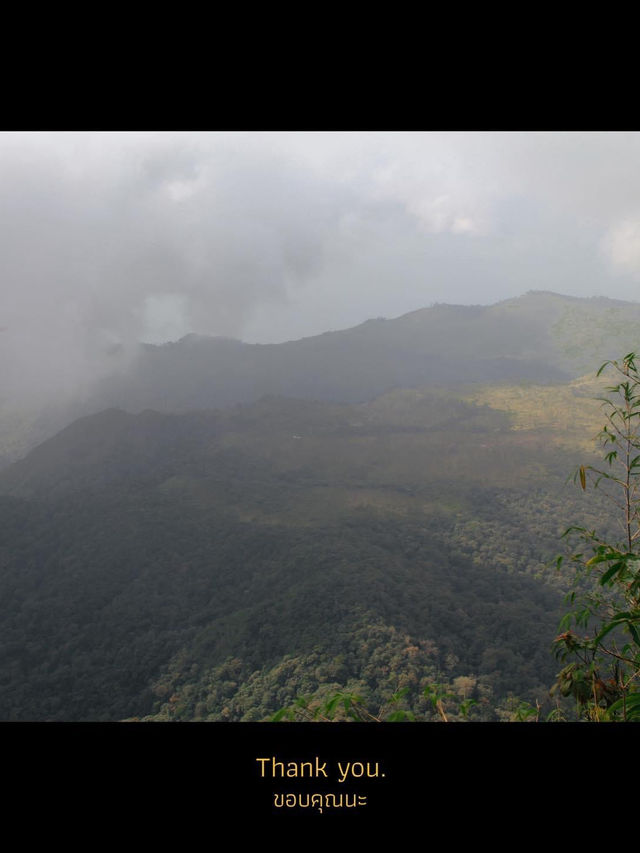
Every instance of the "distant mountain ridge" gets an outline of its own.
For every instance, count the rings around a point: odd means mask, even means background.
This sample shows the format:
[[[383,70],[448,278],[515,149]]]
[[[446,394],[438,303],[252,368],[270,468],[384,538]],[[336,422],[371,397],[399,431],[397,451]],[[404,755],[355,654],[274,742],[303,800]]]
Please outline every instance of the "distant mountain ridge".
[[[532,291],[522,296],[487,306],[432,305],[393,319],[372,319],[352,328],[276,344],[248,344],[234,339],[190,334],[176,342],[159,345],[144,344],[128,370],[99,381],[90,393],[69,408],[50,412],[46,417],[15,418],[14,414],[0,412],[0,466],[7,464],[78,417],[113,407],[136,413],[149,409],[166,412],[225,408],[240,403],[251,403],[267,395],[328,402],[363,403],[396,388],[463,386],[472,383],[516,383],[559,384],[593,371],[601,361],[640,347],[640,304],[599,297],[589,298],[570,297],[546,291]]]
[[[544,384],[568,381],[592,369],[597,359],[614,357],[622,348],[640,346],[640,305],[601,297],[589,299],[565,296],[545,291],[531,291],[526,295],[487,306],[462,306],[438,304],[391,319],[368,320],[355,327],[277,344],[248,344],[237,340],[189,335],[175,343],[144,346],[128,374],[104,380],[96,390],[93,402],[98,409],[113,406],[136,412],[148,408],[164,411],[183,411],[195,408],[215,408],[254,401],[267,394],[335,402],[364,402],[396,387],[419,387],[477,382],[533,382]]]

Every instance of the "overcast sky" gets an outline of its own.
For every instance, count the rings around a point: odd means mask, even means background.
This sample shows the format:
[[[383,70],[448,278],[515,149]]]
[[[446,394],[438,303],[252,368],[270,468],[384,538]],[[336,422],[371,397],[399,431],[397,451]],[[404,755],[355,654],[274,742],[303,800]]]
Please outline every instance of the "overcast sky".
[[[189,332],[234,336],[250,342],[278,342],[351,326],[375,316],[394,317],[436,302],[489,304],[536,288],[583,296],[604,295],[637,301],[640,297],[640,135],[636,133],[255,133],[57,133],[0,133],[0,356],[4,365],[0,389],[25,385],[66,388],[108,367],[115,346],[176,339]]]

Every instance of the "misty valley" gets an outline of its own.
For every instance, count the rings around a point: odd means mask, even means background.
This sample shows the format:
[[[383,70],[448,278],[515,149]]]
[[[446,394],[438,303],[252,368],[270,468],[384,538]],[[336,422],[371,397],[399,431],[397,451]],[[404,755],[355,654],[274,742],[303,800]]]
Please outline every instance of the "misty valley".
[[[595,375],[600,363],[637,347],[640,304],[535,291],[488,306],[433,305],[401,316],[279,344],[248,344],[234,339],[189,335],[171,343],[139,345],[135,357],[79,395],[39,407],[0,403],[0,716],[3,720],[84,721],[266,721],[298,702],[294,720],[336,696],[358,696],[373,718],[436,720],[512,721],[556,711],[571,720],[574,705],[550,690],[561,666],[551,653],[571,579],[554,567],[564,529],[573,524],[614,529],[609,504],[575,485],[570,475],[595,457],[603,380]],[[332,703],[333,719],[348,719],[348,705]]]

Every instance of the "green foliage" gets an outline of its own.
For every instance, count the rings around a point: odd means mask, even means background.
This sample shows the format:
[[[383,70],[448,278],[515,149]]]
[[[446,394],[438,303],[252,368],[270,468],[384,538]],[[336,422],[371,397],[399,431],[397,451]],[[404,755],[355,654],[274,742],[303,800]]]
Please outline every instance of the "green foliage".
[[[476,699],[468,698],[462,699],[449,683],[432,682],[423,687],[422,694],[433,711],[430,715],[426,709],[417,714],[406,707],[399,707],[410,692],[408,686],[393,693],[378,710],[373,710],[370,701],[365,703],[362,696],[342,691],[334,694],[324,695],[321,690],[314,696],[300,696],[290,705],[282,708],[269,718],[269,722],[296,721],[307,721],[410,722],[430,720],[448,723],[487,719],[478,712],[479,704]],[[497,718],[506,722],[539,722],[541,707],[537,700],[535,706],[514,696],[508,696],[497,709]],[[564,719],[561,709],[554,709],[548,717],[549,721]]]
[[[344,692],[339,692],[332,696],[323,699],[312,696],[304,697],[298,697],[292,705],[281,709],[270,718],[270,722],[278,722],[283,720],[300,721],[328,722],[342,720],[349,720],[359,722],[390,722],[411,721],[415,720],[415,715],[409,710],[396,707],[409,688],[404,688],[392,695],[386,703],[377,712],[373,713],[366,708],[362,696],[354,693]]]
[[[391,711],[406,710],[421,718],[440,718],[423,694],[421,681],[447,683],[454,693],[456,678],[477,678],[478,684],[463,695],[479,702],[469,710],[469,719],[493,719],[490,707],[511,689],[530,701],[554,675],[545,644],[560,615],[561,594],[534,577],[542,547],[553,547],[557,521],[545,495],[469,489],[465,511],[455,515],[436,508],[412,519],[359,510],[349,513],[338,523],[303,526],[238,521],[233,510],[257,484],[239,464],[233,481],[221,473],[221,490],[229,488],[231,506],[226,514],[140,482],[129,490],[106,485],[98,495],[82,492],[54,502],[0,497],[0,700],[3,719],[112,720],[135,716],[171,720],[264,720],[300,695],[311,695],[320,687],[365,696],[373,714],[397,690],[409,685],[411,695]],[[269,484],[275,496],[280,485],[275,479]]]
[[[362,722],[414,722],[425,718],[424,714],[419,716],[407,707],[400,707],[409,692],[409,686],[396,691],[385,700],[378,710],[372,710],[366,707],[362,696],[352,693],[339,692],[332,696],[323,699],[318,696],[298,697],[291,706],[282,708],[270,718],[270,722],[310,720],[329,722],[343,720]],[[455,693],[444,684],[434,683],[425,685],[422,694],[437,713],[437,718],[447,723],[450,719],[467,720],[472,708],[478,704],[475,699],[466,699],[457,702]],[[446,711],[444,704],[445,700],[450,704]]]
[[[423,690],[427,683],[443,684],[457,698],[442,700],[446,717],[489,720],[510,691],[532,703],[555,673],[546,647],[560,615],[561,583],[551,584],[540,572],[557,545],[558,526],[569,523],[583,494],[564,495],[558,470],[565,457],[545,425],[511,427],[507,413],[459,400],[450,390],[395,390],[371,402],[347,406],[274,398],[229,410],[172,415],[150,412],[134,415],[113,411],[80,420],[0,476],[0,605],[0,703],[3,719],[108,720],[134,716],[166,720],[264,720],[300,695],[312,696],[321,688],[326,702],[337,692],[366,697],[365,706],[374,716],[398,689],[411,689],[384,717],[443,719]]]
[[[572,607],[560,623],[561,633],[555,639],[556,657],[564,662],[570,661],[557,675],[554,692],[575,698],[581,717],[588,720],[640,720],[640,695],[638,681],[640,669],[640,501],[638,476],[640,472],[640,375],[636,353],[629,353],[620,361],[607,361],[599,369],[598,376],[606,370],[613,370],[619,377],[617,383],[607,387],[608,396],[601,399],[607,420],[599,434],[605,466],[580,465],[575,476],[584,492],[590,484],[604,494],[614,507],[619,523],[618,539],[608,541],[593,529],[573,526],[564,534],[577,540],[578,546],[568,558],[575,571],[573,588],[565,600]],[[559,557],[557,565],[560,569],[564,561]]]
[[[503,722],[536,722],[540,721],[541,706],[537,699],[535,706],[528,702],[516,696],[510,695],[496,709],[497,716]]]

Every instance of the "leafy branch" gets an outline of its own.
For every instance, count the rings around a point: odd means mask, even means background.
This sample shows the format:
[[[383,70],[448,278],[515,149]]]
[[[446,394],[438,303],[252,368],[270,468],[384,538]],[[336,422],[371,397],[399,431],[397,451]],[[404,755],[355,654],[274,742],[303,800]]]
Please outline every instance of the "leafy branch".
[[[616,508],[623,533],[620,541],[608,542],[592,530],[574,526],[565,531],[564,537],[577,537],[581,547],[568,556],[568,561],[574,571],[574,585],[565,602],[572,606],[559,625],[561,633],[554,640],[556,657],[563,662],[570,661],[558,674],[553,691],[576,699],[581,718],[594,721],[640,719],[640,695],[637,690],[640,673],[640,555],[637,544],[640,534],[640,501],[638,494],[640,467],[640,378],[636,353],[629,353],[620,361],[606,361],[597,372],[598,377],[608,368],[618,373],[623,379],[606,388],[609,396],[602,399],[607,421],[598,435],[603,451],[604,466],[580,465],[574,478],[585,492],[590,484],[595,489],[600,489]],[[562,568],[566,558],[560,556],[557,560],[558,570]]]

